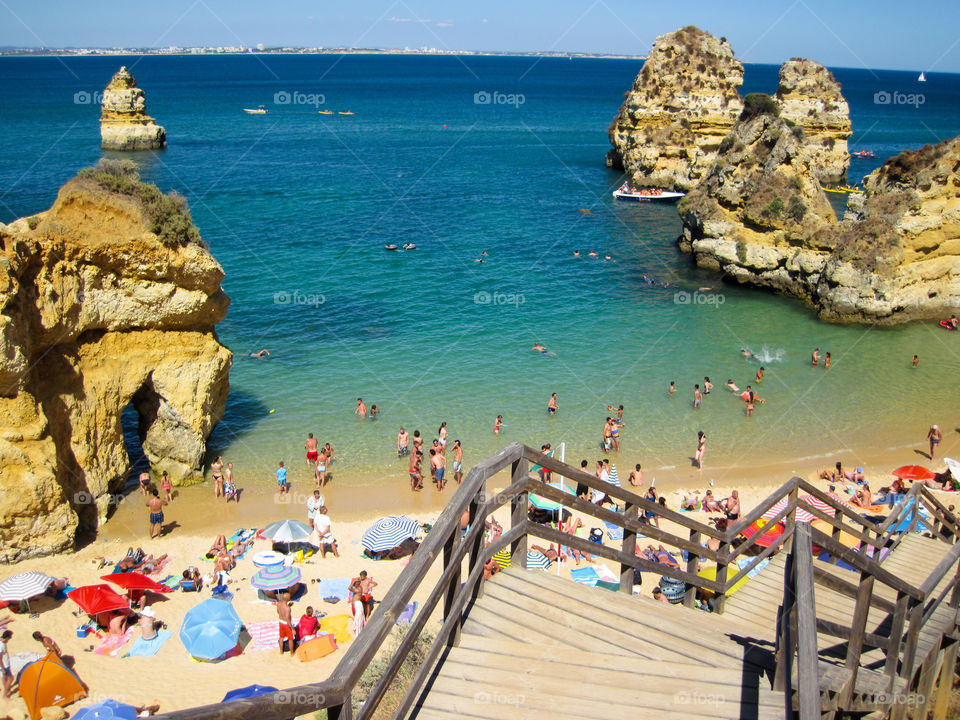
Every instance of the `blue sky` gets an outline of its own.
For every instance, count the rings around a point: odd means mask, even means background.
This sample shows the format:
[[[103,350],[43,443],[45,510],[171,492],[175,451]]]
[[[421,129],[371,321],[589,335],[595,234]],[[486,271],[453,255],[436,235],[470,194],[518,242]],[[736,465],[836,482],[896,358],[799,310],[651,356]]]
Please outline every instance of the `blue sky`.
[[[915,0],[909,2],[886,0],[838,2],[831,0],[731,0],[650,2],[646,0],[489,0],[469,3],[444,0],[187,0],[0,0],[0,45],[31,46],[133,46],[256,45],[418,47],[425,45],[450,49],[520,51],[551,50],[645,54],[656,36],[690,23],[730,40],[738,57],[747,62],[779,63],[792,56],[808,57],[830,66],[884,68],[952,72],[960,72],[960,7],[954,2]]]

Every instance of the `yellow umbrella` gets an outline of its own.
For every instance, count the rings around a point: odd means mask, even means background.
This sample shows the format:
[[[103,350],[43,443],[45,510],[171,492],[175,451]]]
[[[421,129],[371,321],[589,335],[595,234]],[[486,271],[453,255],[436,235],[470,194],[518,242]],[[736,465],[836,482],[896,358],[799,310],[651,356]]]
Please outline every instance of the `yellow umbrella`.
[[[703,569],[698,572],[699,576],[705,579],[712,580],[716,580],[717,576],[717,567],[714,565]],[[746,574],[732,586],[727,595],[732,595],[747,583],[749,578]],[[727,577],[728,580],[733,577],[739,572],[739,568],[735,565],[728,566]],[[711,592],[706,589],[705,592]]]

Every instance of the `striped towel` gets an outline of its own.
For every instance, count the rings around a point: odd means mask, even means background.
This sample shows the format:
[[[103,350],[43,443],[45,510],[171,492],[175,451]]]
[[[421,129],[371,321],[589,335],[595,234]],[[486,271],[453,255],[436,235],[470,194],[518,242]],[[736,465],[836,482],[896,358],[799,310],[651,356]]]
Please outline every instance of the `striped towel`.
[[[611,464],[611,469],[609,473],[607,478],[608,482],[616,487],[622,487],[621,484],[616,466]]]
[[[610,522],[604,521],[604,523],[607,528],[607,533],[608,537],[612,540],[623,540],[624,534],[623,529],[616,525]]]
[[[124,634],[119,636],[113,635],[108,636],[106,640],[94,651],[96,654],[103,655],[116,656],[122,647],[133,638],[135,631],[133,628],[127,630]]]
[[[260,621],[262,622],[249,623],[245,626],[253,641],[245,648],[245,652],[255,652],[271,650],[277,650],[279,641],[279,621]]]

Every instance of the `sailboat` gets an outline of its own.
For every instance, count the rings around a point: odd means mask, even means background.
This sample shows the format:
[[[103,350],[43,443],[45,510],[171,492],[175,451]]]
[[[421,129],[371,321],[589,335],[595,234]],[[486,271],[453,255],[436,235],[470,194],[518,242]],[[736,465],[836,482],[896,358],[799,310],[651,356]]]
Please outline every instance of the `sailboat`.
[[[925,72],[921,72],[918,78],[918,81],[921,82],[926,82]]]

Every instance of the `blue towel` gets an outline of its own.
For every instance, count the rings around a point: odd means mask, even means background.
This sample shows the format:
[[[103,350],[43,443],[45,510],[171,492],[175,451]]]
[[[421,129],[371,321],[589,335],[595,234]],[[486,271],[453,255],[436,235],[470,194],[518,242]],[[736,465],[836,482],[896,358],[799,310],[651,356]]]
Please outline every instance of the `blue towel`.
[[[349,596],[349,578],[326,578],[319,580],[318,584],[319,596],[323,599],[336,597],[339,600],[346,600]]]
[[[145,640],[141,637],[137,638],[129,651],[122,657],[132,657],[136,656],[143,657],[147,657],[155,655],[172,634],[170,631],[160,630],[156,637],[150,640]]]
[[[587,567],[583,568],[576,568],[571,571],[571,576],[576,582],[590,586],[595,586],[599,580],[599,575],[594,567]]]
[[[612,540],[622,540],[624,534],[622,528],[610,522],[604,521],[604,523],[608,530],[607,533],[608,537]]]
[[[418,608],[418,602],[415,601],[408,604],[404,610],[398,617],[396,621],[396,625],[408,625],[412,623],[413,616]]]

